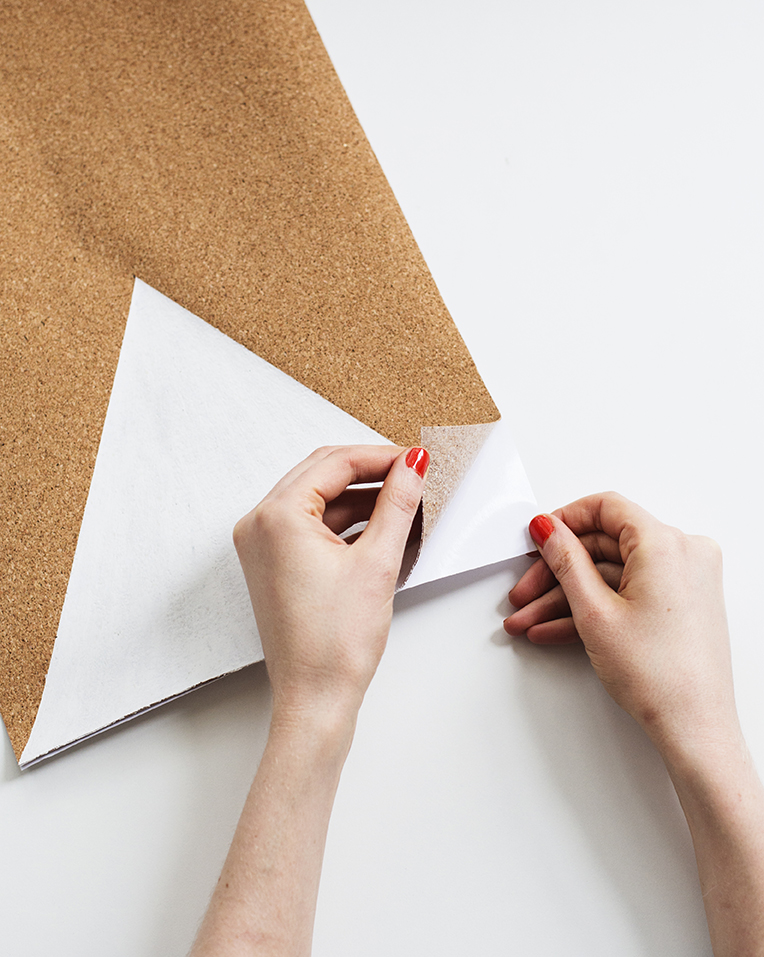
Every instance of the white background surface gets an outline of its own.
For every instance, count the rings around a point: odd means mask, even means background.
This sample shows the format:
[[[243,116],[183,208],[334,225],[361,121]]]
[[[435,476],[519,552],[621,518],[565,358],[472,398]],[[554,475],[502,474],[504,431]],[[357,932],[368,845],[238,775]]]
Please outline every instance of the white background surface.
[[[311,0],[310,9],[448,304],[497,403],[509,419],[541,507],[549,509],[591,491],[613,486],[685,530],[711,534],[723,544],[739,707],[759,767],[764,767],[763,656],[760,627],[762,321],[764,14],[759,4],[738,2],[491,2]],[[512,570],[502,567],[400,596],[387,654],[367,698],[330,829],[314,947],[316,957],[411,955],[697,957],[710,954],[688,837],[659,760],[628,718],[602,693],[581,653],[504,643],[500,632]],[[0,761],[0,938],[2,953],[20,957],[164,957],[185,954],[217,874],[266,736],[269,702],[263,666],[255,666],[20,776],[5,736]]]

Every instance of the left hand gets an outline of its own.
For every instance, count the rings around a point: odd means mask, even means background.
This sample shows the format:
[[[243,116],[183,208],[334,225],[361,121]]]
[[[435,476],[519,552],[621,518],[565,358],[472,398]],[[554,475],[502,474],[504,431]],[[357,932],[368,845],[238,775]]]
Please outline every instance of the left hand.
[[[391,622],[394,591],[410,529],[420,503],[429,456],[424,450],[384,446],[320,448],[286,475],[253,511],[239,521],[234,530],[234,541],[247,582],[261,638],[274,698],[274,718],[341,709],[357,710],[383,652]],[[338,537],[343,531],[368,518],[368,526],[351,544]],[[349,485],[382,481],[382,489],[351,489]]]

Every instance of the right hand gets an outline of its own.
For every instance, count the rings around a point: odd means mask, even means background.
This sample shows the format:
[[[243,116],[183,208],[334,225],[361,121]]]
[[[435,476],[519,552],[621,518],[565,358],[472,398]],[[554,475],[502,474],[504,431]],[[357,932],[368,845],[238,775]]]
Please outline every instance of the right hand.
[[[614,492],[586,497],[549,515],[539,516],[531,522],[531,533],[542,555],[508,595],[517,610],[504,623],[509,635],[527,634],[528,640],[542,644],[559,644],[581,639],[597,674],[614,700],[640,723],[662,751],[677,745],[719,743],[740,730],[734,700],[728,633],[723,596],[721,551],[713,540],[684,534],[662,523],[636,505]]]

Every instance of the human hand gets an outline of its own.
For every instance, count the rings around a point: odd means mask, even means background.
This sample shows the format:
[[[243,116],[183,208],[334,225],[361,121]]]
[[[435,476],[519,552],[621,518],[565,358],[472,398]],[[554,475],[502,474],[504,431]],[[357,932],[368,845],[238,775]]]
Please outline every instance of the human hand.
[[[526,634],[530,641],[545,645],[581,640],[601,681],[616,702],[635,717],[662,750],[694,742],[718,741],[720,735],[737,734],[739,728],[734,701],[728,632],[723,598],[721,552],[710,539],[686,535],[666,525],[620,495],[609,493],[586,497],[548,516],[539,516],[531,522],[531,533],[542,555],[509,594],[510,601],[518,610],[504,621],[509,635]]]
[[[429,456],[425,450],[382,446],[320,448],[286,475],[253,511],[239,521],[234,530],[234,541],[250,592],[273,692],[274,718],[338,708],[356,711],[383,653],[391,621],[394,592],[407,539],[422,496]],[[369,524],[351,544],[338,537],[342,532],[365,519]],[[382,481],[382,489],[352,489],[349,485]]]

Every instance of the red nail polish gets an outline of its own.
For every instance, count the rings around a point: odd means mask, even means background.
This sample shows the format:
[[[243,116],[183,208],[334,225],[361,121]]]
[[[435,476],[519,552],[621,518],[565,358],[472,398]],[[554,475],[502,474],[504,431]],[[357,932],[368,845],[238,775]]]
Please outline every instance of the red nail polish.
[[[406,456],[406,466],[413,468],[422,480],[426,476],[430,461],[430,456],[427,450],[423,448],[411,448]]]
[[[554,530],[554,525],[548,516],[542,514],[537,516],[532,519],[529,525],[529,529],[531,536],[536,544],[540,547],[544,545]]]

